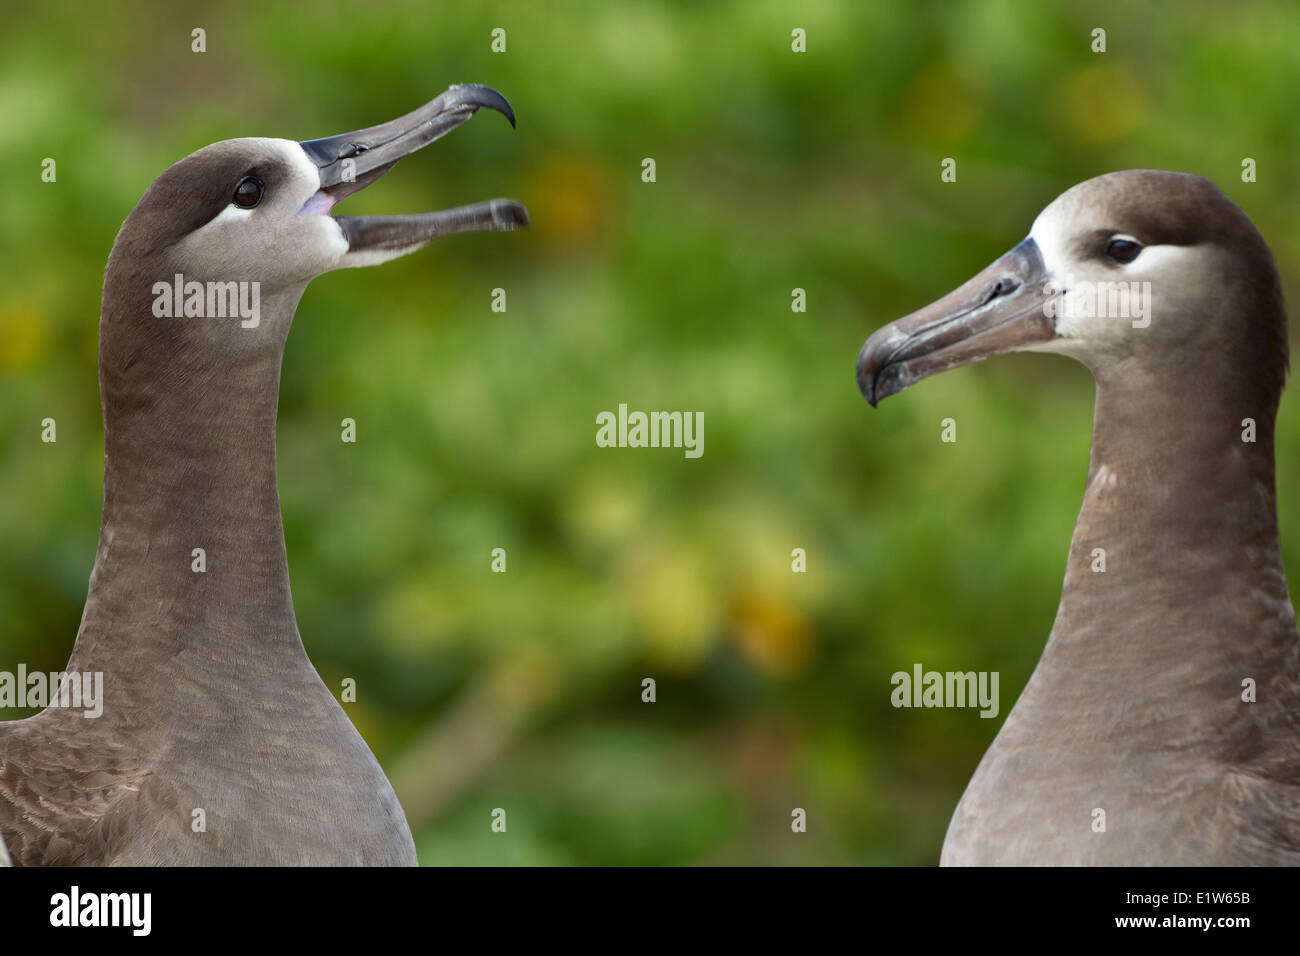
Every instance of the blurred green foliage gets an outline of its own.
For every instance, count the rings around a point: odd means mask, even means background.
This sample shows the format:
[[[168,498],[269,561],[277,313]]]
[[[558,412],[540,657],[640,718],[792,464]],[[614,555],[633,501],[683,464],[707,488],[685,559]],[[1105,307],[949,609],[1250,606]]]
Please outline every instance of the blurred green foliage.
[[[456,82],[486,82],[511,98],[519,131],[485,114],[347,203],[346,213],[418,212],[506,194],[529,205],[531,234],[457,236],[388,266],[321,277],[303,297],[285,358],[279,425],[280,489],[298,621],[309,653],[328,684],[356,677],[360,699],[348,711],[399,787],[424,863],[933,863],[959,793],[1034,666],[1051,625],[1086,468],[1092,391],[1086,371],[1057,356],[1013,356],[937,378],[872,412],[854,387],[853,360],[870,331],[946,292],[1024,236],[1037,211],[1068,185],[1117,168],[1160,167],[1209,175],[1248,211],[1273,247],[1293,302],[1297,279],[1300,35],[1292,3],[799,2],[318,2],[291,4],[38,4],[8,11],[0,51],[5,196],[0,217],[0,667],[61,668],[75,637],[98,531],[103,440],[96,383],[96,326],[103,264],[120,222],[159,171],[202,144],[246,134],[306,139],[389,120]],[[705,412],[705,456],[596,448],[594,416],[616,406]],[[1002,712],[891,709],[889,675],[912,666],[1001,671]],[[1287,564],[1300,571],[1300,415],[1286,398],[1280,426],[1280,503]],[[958,444],[938,441],[941,418],[959,416]],[[489,832],[492,808],[508,809],[509,837]],[[342,417],[360,423],[356,446],[338,441]],[[508,573],[488,573],[492,548],[508,549]],[[808,809],[808,834],[790,833],[791,808]],[[58,444],[38,441],[42,418],[58,419]],[[639,702],[644,676],[658,679],[658,703]],[[1258,160],[1259,182],[1239,181],[1244,156]],[[493,287],[507,289],[508,313],[488,310]],[[958,182],[940,182],[940,160],[957,158]],[[807,549],[808,573],[790,573],[793,547]],[[791,28],[807,30],[807,54],[791,53]],[[39,181],[45,156],[58,160],[57,184]],[[207,53],[189,51],[193,27],[207,29]],[[1092,28],[1107,29],[1108,52],[1090,52]],[[807,289],[808,312],[791,313],[792,288]],[[489,51],[494,27],[507,30],[507,53]],[[641,182],[642,158],[656,158],[657,183]]]

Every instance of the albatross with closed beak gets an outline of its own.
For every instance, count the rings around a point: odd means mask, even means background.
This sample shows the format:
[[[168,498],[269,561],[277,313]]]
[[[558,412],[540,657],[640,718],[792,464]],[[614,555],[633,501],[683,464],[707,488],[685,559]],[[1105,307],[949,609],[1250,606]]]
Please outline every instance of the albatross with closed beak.
[[[332,217],[331,206],[385,174],[399,159],[445,134],[484,107],[515,118],[506,100],[490,88],[455,86],[416,111],[390,123],[323,140],[239,139],[209,145],[175,164],[154,181],[123,224],[109,258],[101,303],[99,371],[105,433],[105,481],[101,533],[86,604],[68,672],[103,675],[102,714],[92,720],[75,708],[51,707],[26,720],[0,724],[0,839],[17,865],[304,864],[414,865],[416,852],[401,807],[382,769],[304,652],[294,616],[276,484],[275,427],[282,353],[298,301],[312,278],[333,269],[378,263],[413,251],[436,237],[465,230],[508,230],[528,224],[522,204],[500,199],[449,211],[386,217]]]
[[[861,350],[856,371],[860,389],[872,406],[929,375],[1014,350],[1052,351],[1073,357],[1090,369],[1096,382],[1093,442],[1084,498],[1070,547],[1059,609],[1040,662],[956,806],[941,855],[943,865],[980,864],[1300,864],[1300,641],[1282,564],[1275,504],[1273,427],[1288,365],[1286,321],[1280,284],[1270,250],[1248,217],[1219,188],[1200,176],[1136,169],[1102,176],[1070,188],[1038,215],[1027,240],[940,301],[875,332]]]

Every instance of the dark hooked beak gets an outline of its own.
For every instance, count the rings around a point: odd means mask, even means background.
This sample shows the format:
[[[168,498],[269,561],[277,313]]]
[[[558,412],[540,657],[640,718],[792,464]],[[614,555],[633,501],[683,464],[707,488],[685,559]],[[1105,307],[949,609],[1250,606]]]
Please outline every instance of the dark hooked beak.
[[[1054,324],[1044,308],[1050,293],[1041,252],[1032,238],[1027,238],[984,270],[939,301],[877,330],[864,344],[857,362],[857,381],[862,394],[873,407],[882,399],[896,394],[929,375],[1050,340],[1055,336]]]
[[[455,85],[421,108],[387,123],[342,135],[301,142],[301,146],[319,170],[321,206],[326,209],[383,176],[403,157],[427,145],[466,121],[480,108],[497,110],[515,126],[514,112],[501,94],[483,85]],[[465,231],[506,231],[530,225],[524,205],[514,200],[498,199],[439,212],[411,215],[376,217],[336,217],[353,252],[371,249],[393,250],[411,248],[442,235]]]

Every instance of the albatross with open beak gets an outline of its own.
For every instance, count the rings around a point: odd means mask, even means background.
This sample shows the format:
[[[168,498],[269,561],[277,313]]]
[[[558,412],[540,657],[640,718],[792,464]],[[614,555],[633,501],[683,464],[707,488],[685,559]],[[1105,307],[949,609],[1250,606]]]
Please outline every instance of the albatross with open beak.
[[[401,807],[381,767],[305,654],[292,606],[276,482],[275,427],[282,353],[298,301],[310,280],[332,269],[385,262],[448,233],[527,226],[523,205],[505,200],[416,215],[351,218],[329,216],[331,207],[485,107],[514,118],[503,96],[484,86],[457,86],[399,120],[346,135],[300,143],[278,139],[239,139],[208,145],[169,168],[149,187],[120,230],[107,264],[100,322],[100,383],[105,431],[105,482],[100,539],[82,622],[67,671],[75,675],[103,674],[101,715],[55,705],[26,720],[0,724],[0,839],[18,865],[301,864],[414,865],[416,853]]]
[[[973,776],[952,818],[940,860],[945,864],[1300,864],[1300,643],[1280,553],[1274,488],[1274,425],[1288,363],[1286,319],[1274,258],[1248,216],[1204,177],[1137,169],[1100,176],[1069,189],[1040,213],[1026,240],[954,292],[871,335],[857,359],[858,386],[872,406],[930,375],[1013,350],[1052,351],[1076,358],[1091,370],[1097,384],[1092,449],[1084,498],[1068,556],[1059,610],[1040,663]]]

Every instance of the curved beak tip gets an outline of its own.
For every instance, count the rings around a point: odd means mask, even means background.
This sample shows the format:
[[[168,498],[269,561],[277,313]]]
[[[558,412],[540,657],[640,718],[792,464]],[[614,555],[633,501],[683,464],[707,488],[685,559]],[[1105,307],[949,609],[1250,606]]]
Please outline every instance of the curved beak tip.
[[[876,370],[869,367],[862,356],[860,356],[856,368],[856,379],[859,390],[863,397],[872,408],[877,407],[878,399],[875,388]]]
[[[1009,351],[1040,345],[1055,337],[1055,329],[1044,304],[1046,271],[1040,251],[1032,238],[1028,238],[954,291],[926,307],[875,331],[861,348],[857,364],[857,384],[863,396],[872,407],[930,375]]]
[[[503,225],[507,228],[521,228],[527,230],[531,228],[531,222],[526,208],[522,203],[515,201],[509,201],[502,212]]]
[[[513,128],[517,128],[515,114],[511,106],[504,96],[493,88],[480,84],[458,84],[449,88],[447,92],[460,94],[464,90],[464,95],[461,102],[474,108],[486,108],[494,110],[502,114],[508,121]]]
[[[437,140],[466,121],[479,110],[485,108],[501,113],[515,129],[516,123],[514,111],[503,95],[490,87],[477,84],[464,84],[450,87],[437,97],[410,113],[391,121],[352,132],[320,139],[303,141],[299,144],[320,171],[321,187],[333,189],[337,201],[384,175],[401,159]]]
[[[342,135],[299,143],[319,171],[321,191],[331,199],[324,211],[389,172],[403,158],[420,149],[464,123],[481,108],[499,112],[515,127],[515,112],[502,94],[482,84],[453,85],[433,100],[396,120]],[[366,260],[366,265],[408,252],[440,236],[469,231],[510,231],[530,228],[529,216],[523,204],[511,199],[496,199],[441,211],[410,215],[363,217],[334,216],[348,243],[348,253],[379,252],[385,256]],[[359,261],[352,255],[347,264]]]

